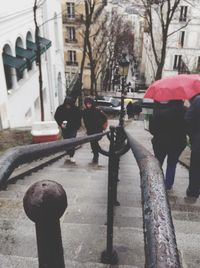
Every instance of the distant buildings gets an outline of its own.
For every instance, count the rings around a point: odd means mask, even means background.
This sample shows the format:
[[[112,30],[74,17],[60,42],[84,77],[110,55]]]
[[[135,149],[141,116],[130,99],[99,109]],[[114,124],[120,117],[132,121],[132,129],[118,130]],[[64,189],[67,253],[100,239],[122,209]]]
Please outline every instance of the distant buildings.
[[[199,73],[200,69],[200,1],[186,1],[182,0],[179,5],[176,11],[173,19],[170,25],[169,30],[169,36],[167,42],[165,63],[163,68],[162,77],[174,75],[180,73]],[[153,54],[152,45],[149,33],[148,25],[146,23],[144,29],[143,45],[143,49],[142,62],[140,70],[145,73],[147,85],[154,81],[156,68],[157,68]],[[162,39],[161,40],[160,30],[154,32],[154,37],[156,41],[158,51],[159,47],[159,43]],[[154,13],[154,20],[158,19],[155,11]],[[157,27],[156,23],[154,23],[154,27]]]
[[[0,15],[0,49],[1,49],[0,64],[0,129],[29,126],[35,121],[40,120],[40,101],[39,96],[38,67],[36,61],[36,50],[35,29],[33,13],[34,0],[20,0],[16,1],[8,0],[1,6]],[[44,1],[38,1],[37,20],[39,27],[40,50],[42,62],[43,86],[43,91],[45,114],[45,120],[51,120],[55,110],[59,103],[62,103],[65,96],[65,85],[64,72],[63,43],[61,15],[61,6],[58,0],[50,0]]]
[[[67,84],[71,82],[75,76],[77,78],[80,71],[83,54],[84,39],[85,31],[85,5],[84,0],[77,1],[73,0],[62,0],[63,27],[64,45],[64,54],[65,68],[66,80]],[[105,14],[104,9],[108,1],[96,1],[94,13],[92,17],[92,22],[90,30],[90,38],[92,46],[93,52],[98,47],[100,42],[105,41],[101,39],[101,28],[103,19]],[[90,86],[90,82],[91,68],[89,59],[87,54],[84,67],[83,78],[83,83],[82,87],[85,93],[89,94]],[[97,83],[100,84],[100,75]],[[102,60],[101,62],[98,64],[102,64]]]

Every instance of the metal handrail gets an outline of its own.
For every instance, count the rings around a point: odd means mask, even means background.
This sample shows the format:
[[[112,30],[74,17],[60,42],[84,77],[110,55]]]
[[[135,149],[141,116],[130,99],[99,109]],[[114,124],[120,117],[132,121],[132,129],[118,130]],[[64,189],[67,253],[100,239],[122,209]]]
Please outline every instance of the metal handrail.
[[[139,166],[141,179],[142,202],[143,208],[144,236],[146,263],[145,267],[152,268],[163,268],[174,267],[178,268],[181,267],[177,246],[174,228],[172,220],[171,212],[165,189],[163,172],[157,159],[131,136],[129,132],[125,130],[126,135],[133,153]]]
[[[37,159],[70,149],[82,144],[86,143],[97,140],[96,141],[100,140],[103,136],[108,135],[109,131],[98,134],[90,135],[82,137],[74,138],[65,140],[35,144],[30,145],[18,146],[8,150],[0,159],[0,188],[6,185],[7,180],[14,170],[16,168],[20,165],[33,161]]]

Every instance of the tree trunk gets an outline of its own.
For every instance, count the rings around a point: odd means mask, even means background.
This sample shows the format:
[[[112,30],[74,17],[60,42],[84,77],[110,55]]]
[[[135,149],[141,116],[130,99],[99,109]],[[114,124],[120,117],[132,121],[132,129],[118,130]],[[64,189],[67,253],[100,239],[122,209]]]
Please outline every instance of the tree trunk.
[[[163,67],[164,67],[166,55],[167,38],[167,31],[168,33],[167,29],[164,35],[163,42],[163,44],[161,54],[161,59],[158,65],[158,67],[156,73],[155,80],[158,80],[162,78]]]

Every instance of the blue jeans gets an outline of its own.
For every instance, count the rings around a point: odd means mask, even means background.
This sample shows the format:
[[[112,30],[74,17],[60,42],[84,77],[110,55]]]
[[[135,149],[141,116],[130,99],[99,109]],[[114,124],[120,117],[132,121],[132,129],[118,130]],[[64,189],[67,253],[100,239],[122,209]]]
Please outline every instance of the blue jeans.
[[[62,129],[62,135],[63,139],[68,139],[73,138],[77,136],[77,130],[66,129]],[[74,147],[73,149],[70,149],[66,151],[69,156],[72,157],[74,156],[75,151]]]
[[[153,144],[153,148],[156,159],[157,158],[161,165],[162,166],[165,159],[167,156],[167,165],[165,179],[165,183],[166,189],[171,189],[174,183],[176,168],[178,161],[180,155],[184,148],[180,147],[181,148],[168,149],[161,146],[157,146],[156,144]]]

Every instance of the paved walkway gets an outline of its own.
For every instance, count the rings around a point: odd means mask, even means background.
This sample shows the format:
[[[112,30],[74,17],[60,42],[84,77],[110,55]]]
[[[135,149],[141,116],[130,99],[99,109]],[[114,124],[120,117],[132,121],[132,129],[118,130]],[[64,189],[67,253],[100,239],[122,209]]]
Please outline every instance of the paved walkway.
[[[98,167],[90,164],[92,157],[89,144],[85,144],[81,149],[77,151],[75,156],[77,160],[75,165],[67,163],[63,158],[39,171],[16,182],[16,184],[9,185],[6,191],[0,191],[0,268],[37,268],[37,254],[34,224],[25,216],[22,205],[22,201],[24,194],[29,186],[33,183],[39,180],[46,179],[54,180],[62,184],[68,196],[68,207],[64,215],[61,220],[61,224],[64,252],[67,268],[103,268],[114,267],[109,265],[104,265],[100,263],[100,258],[101,252],[106,248],[106,225],[107,181],[108,172],[107,171],[108,159],[101,155]],[[130,150],[120,161],[118,196],[118,200],[122,206],[115,208],[114,239],[114,246],[118,253],[119,257],[119,264],[118,268],[140,268],[144,267],[144,252],[140,184],[140,176],[138,166]],[[189,203],[184,198],[188,180],[188,170],[181,165],[178,165],[174,190],[169,196],[176,233],[179,250],[183,260],[183,268],[200,268],[200,204],[198,199],[195,203]],[[151,135],[144,129],[142,121],[127,121],[127,127],[135,139],[151,151]],[[100,142],[103,148],[108,149],[109,144],[106,137]],[[112,121],[111,124],[117,124],[117,121]]]
[[[190,268],[200,268],[200,203],[200,198],[193,200],[185,197],[185,192],[188,185],[188,168],[184,167],[189,165],[189,158],[190,152],[187,147],[186,150],[182,153],[181,160],[185,165],[179,164],[177,166],[175,181],[173,191],[169,192],[168,195],[172,211],[173,223],[174,223],[177,240],[178,247],[183,261],[183,267]],[[132,121],[127,127],[130,131],[133,136],[139,142],[150,151],[153,153],[151,144],[151,140],[152,136],[148,131],[144,130],[144,126],[142,121]],[[166,166],[165,162],[163,169],[165,170]]]

